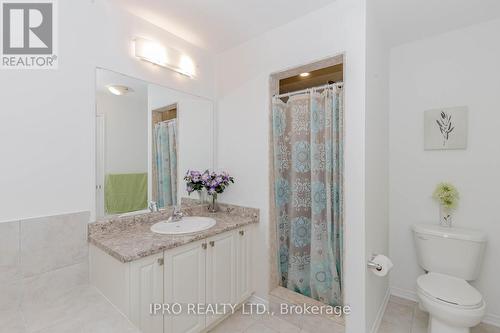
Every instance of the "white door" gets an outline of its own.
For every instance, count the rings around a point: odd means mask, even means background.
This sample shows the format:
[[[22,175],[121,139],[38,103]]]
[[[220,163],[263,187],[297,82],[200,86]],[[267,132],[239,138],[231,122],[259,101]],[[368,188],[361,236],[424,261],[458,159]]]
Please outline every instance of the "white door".
[[[237,253],[236,272],[236,294],[237,302],[240,303],[244,301],[250,297],[252,292],[251,287],[251,280],[250,276],[251,272],[250,268],[251,234],[251,227],[239,229],[236,238]]]
[[[131,321],[140,329],[142,333],[161,333],[163,330],[163,319],[161,313],[155,315],[150,312],[151,304],[163,304],[163,276],[164,272],[163,257],[163,253],[160,254],[154,255],[132,262],[130,268],[130,286],[131,292],[130,296],[131,316]]]
[[[174,249],[165,251],[165,262],[164,285],[165,290],[164,301],[167,305],[177,303],[183,306],[183,312],[177,315],[173,314],[166,314],[164,318],[164,333],[193,333],[202,331],[205,327],[205,316],[187,312],[186,308],[188,304],[205,304],[205,298],[206,288],[205,283],[206,271],[205,267],[206,263],[207,241],[201,241],[182,246]]]
[[[216,306],[220,305],[218,310],[222,310],[221,304],[234,304],[236,301],[236,252],[235,239],[236,232],[232,231],[217,235],[208,239],[207,268],[207,303]],[[207,315],[206,319],[208,326],[221,317],[221,314],[216,314],[212,315]]]

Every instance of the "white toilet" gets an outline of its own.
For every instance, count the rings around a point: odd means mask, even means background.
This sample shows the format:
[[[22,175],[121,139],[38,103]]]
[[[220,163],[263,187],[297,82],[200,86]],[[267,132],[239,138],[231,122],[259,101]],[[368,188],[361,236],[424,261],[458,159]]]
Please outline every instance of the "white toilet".
[[[418,224],[413,227],[419,265],[428,273],[417,277],[417,293],[419,300],[419,304],[422,310],[430,313],[428,333],[470,333],[470,328],[480,323],[485,314],[486,306],[481,294],[467,282],[477,279],[486,242],[486,235],[479,231],[457,228],[440,227],[434,224]]]

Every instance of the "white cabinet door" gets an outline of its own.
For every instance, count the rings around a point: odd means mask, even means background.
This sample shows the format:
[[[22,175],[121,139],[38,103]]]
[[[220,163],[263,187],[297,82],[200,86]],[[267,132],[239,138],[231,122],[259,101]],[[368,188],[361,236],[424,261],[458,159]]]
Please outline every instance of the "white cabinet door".
[[[237,239],[236,244],[237,261],[236,264],[236,293],[237,303],[241,303],[250,297],[252,292],[251,287],[251,271],[250,267],[251,253],[251,227],[248,227],[239,229],[235,239]]]
[[[150,256],[130,263],[130,320],[144,333],[161,333],[163,329],[163,319],[161,314],[157,315],[153,315],[150,310],[151,303],[163,303],[163,253]]]
[[[205,281],[206,271],[205,267],[206,263],[207,241],[201,241],[182,246],[174,249],[165,251],[165,256],[164,289],[165,287],[164,301],[167,305],[177,303],[182,306],[184,311],[180,314],[165,314],[164,319],[164,333],[193,333],[202,331],[205,327],[205,316],[193,314],[187,311],[188,304],[204,304],[206,290]]]
[[[236,261],[236,232],[232,231],[217,235],[208,239],[207,268],[207,303],[215,306],[225,304],[234,304],[236,301]],[[224,314],[215,314],[213,315],[207,314],[206,320],[208,326],[221,317]],[[223,309],[219,306],[218,311]],[[227,310],[231,309],[227,306]]]

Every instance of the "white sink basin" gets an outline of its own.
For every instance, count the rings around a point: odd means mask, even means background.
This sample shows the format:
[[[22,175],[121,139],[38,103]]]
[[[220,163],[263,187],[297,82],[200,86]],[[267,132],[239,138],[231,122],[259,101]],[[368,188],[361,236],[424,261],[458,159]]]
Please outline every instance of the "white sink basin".
[[[193,233],[202,231],[210,228],[216,224],[216,222],[213,218],[205,217],[188,216],[181,218],[183,219],[177,222],[173,222],[161,221],[155,224],[151,227],[151,231],[156,233],[163,234],[178,234]]]

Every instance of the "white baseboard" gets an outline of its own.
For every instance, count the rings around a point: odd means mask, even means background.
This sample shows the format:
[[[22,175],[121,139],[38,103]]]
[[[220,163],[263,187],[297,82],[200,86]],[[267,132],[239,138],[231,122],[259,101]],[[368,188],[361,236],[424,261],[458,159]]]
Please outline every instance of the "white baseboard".
[[[247,302],[251,304],[261,304],[265,305],[266,309],[269,309],[269,301],[263,298],[257,296],[253,294],[248,298]]]
[[[416,302],[418,302],[418,298],[416,292],[411,290],[408,290],[400,288],[395,287],[391,287],[390,289],[391,291],[391,295],[392,295],[409,300]]]
[[[371,333],[377,333],[378,331],[388,303],[390,298],[391,293],[391,289],[389,288],[388,288],[385,295],[382,303],[377,314],[377,316],[372,326]]]
[[[391,287],[390,290],[391,290],[391,294],[398,297],[410,300],[416,302],[418,302],[418,298],[416,292],[414,291],[395,287]],[[487,313],[481,322],[498,327],[500,327],[500,315],[493,314],[489,313]]]

